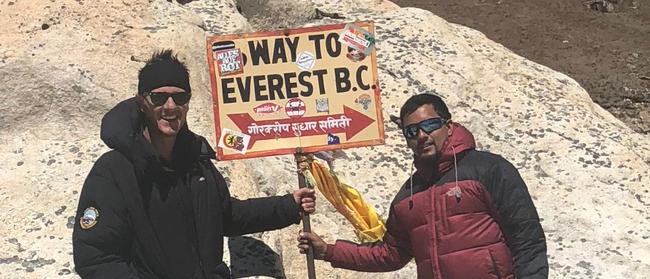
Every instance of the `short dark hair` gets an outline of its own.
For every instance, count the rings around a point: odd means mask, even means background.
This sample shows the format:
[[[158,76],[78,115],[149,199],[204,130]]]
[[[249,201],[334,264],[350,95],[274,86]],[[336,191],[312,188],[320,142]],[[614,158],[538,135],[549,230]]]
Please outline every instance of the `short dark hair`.
[[[401,123],[404,123],[406,117],[415,111],[421,106],[429,104],[433,106],[437,114],[441,117],[447,120],[450,120],[452,116],[442,98],[436,95],[428,93],[421,93],[413,96],[408,99],[401,108],[400,113],[400,117]]]
[[[146,61],[146,64],[140,69],[138,77],[138,94],[142,94],[154,89],[165,86],[175,86],[183,89],[187,92],[191,92],[189,80],[189,71],[185,64],[179,60],[173,50],[169,49],[166,49],[154,52],[150,59]]]

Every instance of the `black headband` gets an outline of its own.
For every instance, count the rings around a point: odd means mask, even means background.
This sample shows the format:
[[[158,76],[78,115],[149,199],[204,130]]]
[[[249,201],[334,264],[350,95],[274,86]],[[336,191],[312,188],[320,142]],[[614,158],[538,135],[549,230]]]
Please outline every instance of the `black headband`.
[[[139,73],[138,93],[141,94],[145,92],[149,92],[154,89],[166,86],[173,86],[181,88],[187,92],[191,92],[191,89],[189,79],[189,75],[186,68],[184,68],[181,64],[170,61],[158,61],[154,63],[146,65]]]

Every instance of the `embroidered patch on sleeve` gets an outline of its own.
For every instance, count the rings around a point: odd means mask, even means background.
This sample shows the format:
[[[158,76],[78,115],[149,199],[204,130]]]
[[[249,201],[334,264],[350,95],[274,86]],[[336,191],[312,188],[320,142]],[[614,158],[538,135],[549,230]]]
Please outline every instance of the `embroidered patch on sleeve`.
[[[98,219],[99,215],[99,211],[95,208],[93,207],[89,207],[84,210],[83,216],[80,219],[80,227],[85,230],[92,228],[93,226],[97,224]]]

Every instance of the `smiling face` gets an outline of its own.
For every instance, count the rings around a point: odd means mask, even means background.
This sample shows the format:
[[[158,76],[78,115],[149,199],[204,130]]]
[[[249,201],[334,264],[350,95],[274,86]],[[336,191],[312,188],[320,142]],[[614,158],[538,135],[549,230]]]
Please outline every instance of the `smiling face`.
[[[417,135],[411,139],[407,138],[407,144],[413,152],[416,161],[420,161],[431,162],[436,161],[441,153],[444,143],[447,139],[449,130],[449,123],[447,119],[444,125],[428,134],[421,129],[418,129]],[[407,127],[410,125],[416,124],[428,119],[440,117],[431,104],[425,104],[416,109],[415,111],[405,117],[404,120],[403,127]]]
[[[146,117],[147,126],[151,135],[158,135],[166,137],[175,137],[186,122],[186,118],[189,107],[189,103],[185,103],[184,105],[177,105],[172,97],[168,97],[163,104],[158,106],[152,102],[151,96],[146,96],[140,95],[140,105]],[[185,92],[185,90],[181,88],[172,86],[165,86],[151,90],[151,93],[158,93],[177,94]]]

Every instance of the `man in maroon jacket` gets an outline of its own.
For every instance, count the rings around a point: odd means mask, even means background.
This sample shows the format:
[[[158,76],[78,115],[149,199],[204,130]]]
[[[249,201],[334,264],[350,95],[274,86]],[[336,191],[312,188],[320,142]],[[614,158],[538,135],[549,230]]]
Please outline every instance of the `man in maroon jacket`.
[[[398,123],[414,156],[414,164],[417,170],[402,186],[391,205],[383,241],[371,244],[360,244],[339,240],[334,244],[327,244],[315,233],[301,233],[298,239],[300,252],[304,254],[311,245],[316,258],[330,262],[335,267],[370,272],[382,272],[400,269],[415,257],[418,278],[473,279],[492,278],[548,278],[548,269],[545,236],[535,207],[524,182],[513,165],[499,155],[475,150],[475,142],[471,133],[461,125],[452,121],[450,112],[441,98],[430,94],[419,94],[408,99],[401,109]]]

